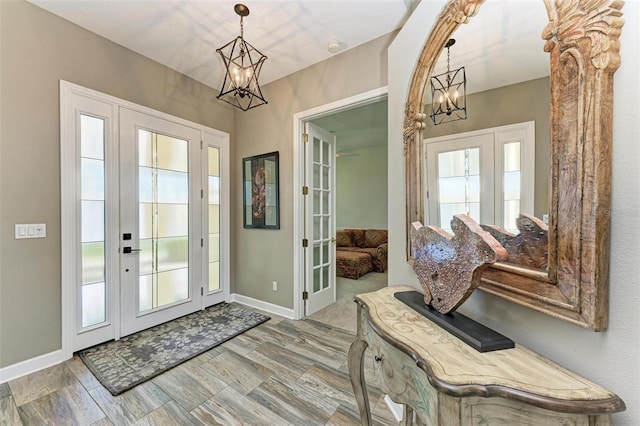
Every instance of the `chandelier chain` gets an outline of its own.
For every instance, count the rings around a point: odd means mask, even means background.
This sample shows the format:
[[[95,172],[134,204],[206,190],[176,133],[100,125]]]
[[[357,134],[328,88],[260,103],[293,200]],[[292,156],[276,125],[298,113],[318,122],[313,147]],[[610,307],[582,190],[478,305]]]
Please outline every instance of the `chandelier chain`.
[[[446,78],[448,86],[449,85],[451,81],[450,72],[450,48],[451,47],[447,46],[447,73]]]

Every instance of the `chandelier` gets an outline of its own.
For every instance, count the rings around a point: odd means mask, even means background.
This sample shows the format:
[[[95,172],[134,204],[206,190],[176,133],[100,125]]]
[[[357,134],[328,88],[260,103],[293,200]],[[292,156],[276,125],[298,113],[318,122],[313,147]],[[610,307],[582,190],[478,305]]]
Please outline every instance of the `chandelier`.
[[[235,4],[234,9],[235,13],[240,16],[240,35],[222,47],[216,50],[222,58],[226,71],[221,89],[217,98],[245,111],[267,103],[263,96],[258,82],[258,78],[263,64],[267,57],[261,53],[245,40],[243,36],[243,18],[249,15],[249,8],[242,4]]]
[[[467,118],[466,103],[466,81],[465,68],[463,67],[450,71],[450,47],[455,44],[455,39],[449,39],[445,46],[447,49],[447,72],[430,78],[432,99],[430,116],[435,125],[443,123]]]

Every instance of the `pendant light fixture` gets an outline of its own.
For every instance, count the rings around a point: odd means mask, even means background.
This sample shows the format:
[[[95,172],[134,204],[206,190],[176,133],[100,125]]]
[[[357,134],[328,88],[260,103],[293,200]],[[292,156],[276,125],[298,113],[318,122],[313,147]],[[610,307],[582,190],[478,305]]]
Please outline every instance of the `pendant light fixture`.
[[[430,116],[435,125],[443,123],[467,118],[466,103],[466,76],[464,66],[453,71],[450,70],[450,47],[455,44],[455,39],[449,39],[445,46],[447,49],[447,72],[430,78],[432,99]]]
[[[243,36],[243,18],[249,15],[249,8],[242,4],[236,4],[233,11],[240,16],[240,35],[222,47],[216,50],[222,58],[226,71],[222,87],[217,97],[244,111],[267,103],[260,89],[258,79],[263,64],[267,57],[261,53],[245,40]]]

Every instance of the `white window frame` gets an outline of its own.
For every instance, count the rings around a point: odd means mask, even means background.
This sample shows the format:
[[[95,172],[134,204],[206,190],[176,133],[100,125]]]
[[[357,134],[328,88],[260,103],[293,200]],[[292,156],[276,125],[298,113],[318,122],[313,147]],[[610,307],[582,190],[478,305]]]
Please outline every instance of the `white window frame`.
[[[422,146],[422,154],[425,159],[425,169],[423,175],[425,191],[424,201],[425,220],[427,224],[438,226],[440,222],[438,205],[429,201],[438,199],[436,161],[435,157],[440,150],[433,146],[451,146],[447,151],[479,147],[480,145],[463,141],[488,136],[493,140],[492,147],[484,146],[480,149],[491,149],[489,161],[486,152],[480,156],[481,160],[480,168],[482,176],[491,176],[494,182],[488,182],[486,177],[481,177],[481,193],[493,192],[489,198],[489,206],[486,202],[481,208],[482,223],[499,224],[502,228],[503,220],[504,199],[503,182],[504,168],[503,164],[504,150],[504,145],[513,142],[521,142],[520,157],[521,167],[520,212],[530,215],[534,215],[535,177],[535,122],[531,121],[424,139]],[[493,167],[494,173],[486,173]],[[487,160],[483,165],[483,157]]]

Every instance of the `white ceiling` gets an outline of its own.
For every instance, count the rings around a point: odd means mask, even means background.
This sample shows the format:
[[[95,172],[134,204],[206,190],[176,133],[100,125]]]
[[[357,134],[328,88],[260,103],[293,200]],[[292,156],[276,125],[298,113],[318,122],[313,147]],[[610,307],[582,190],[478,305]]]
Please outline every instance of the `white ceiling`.
[[[238,36],[240,31],[240,17],[234,13],[234,5],[241,1],[163,0],[29,0],[34,4],[194,79],[215,88],[221,86],[224,70],[222,62],[215,50]],[[250,10],[250,15],[244,18],[244,38],[268,58],[263,67],[259,80],[263,85],[333,56],[326,48],[330,40],[339,40],[343,50],[352,48],[390,32],[402,26],[410,14],[414,0],[282,0],[277,1],[257,0],[243,0]]]
[[[30,0],[35,4],[74,23],[216,89],[222,84],[223,65],[215,50],[239,35],[239,18],[233,10],[236,1],[198,0]],[[401,27],[420,0],[244,0],[251,13],[244,21],[245,39],[268,57],[259,78],[262,85],[326,59],[333,55],[327,51],[328,41],[339,39],[343,52]],[[458,30],[454,36],[458,42],[451,50],[453,68],[464,65],[468,73],[468,93],[548,75],[548,56],[542,52],[541,32],[546,20],[546,12],[542,0],[487,0],[476,17]],[[495,70],[509,70],[506,81]],[[439,65],[435,72],[445,71],[446,65]],[[434,2],[434,7],[441,8],[442,2]]]

